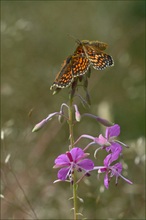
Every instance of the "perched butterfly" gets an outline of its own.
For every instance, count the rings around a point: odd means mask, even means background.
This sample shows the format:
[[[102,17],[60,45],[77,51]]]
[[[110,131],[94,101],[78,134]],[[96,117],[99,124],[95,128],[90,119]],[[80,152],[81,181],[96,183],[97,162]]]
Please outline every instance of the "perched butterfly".
[[[77,40],[78,45],[73,55],[69,56],[64,62],[59,73],[57,75],[52,86],[49,88],[51,89],[55,86],[58,88],[65,88],[71,85],[71,84],[74,80],[74,78],[84,75],[88,70],[91,65],[97,70],[102,70],[109,66],[113,66],[113,60],[111,56],[103,52],[107,47],[108,45],[105,43],[97,41],[91,41],[83,40],[81,41]]]

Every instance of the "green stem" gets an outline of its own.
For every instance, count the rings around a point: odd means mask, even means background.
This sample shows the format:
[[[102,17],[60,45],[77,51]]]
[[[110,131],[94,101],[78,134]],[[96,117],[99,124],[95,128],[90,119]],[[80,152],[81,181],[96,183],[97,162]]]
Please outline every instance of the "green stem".
[[[74,180],[73,187],[73,195],[74,209],[74,220],[77,220],[78,219],[77,210],[77,184],[75,183],[76,179],[75,173],[73,176],[73,182]]]
[[[74,142],[73,131],[73,100],[70,96],[69,98],[69,127],[70,139],[70,143],[72,149],[73,147]]]
[[[70,140],[70,144],[72,150],[74,144],[73,129],[73,98],[70,94],[69,99],[69,124]],[[74,211],[74,220],[77,220],[78,219],[77,214],[77,189],[76,178],[75,174],[76,173],[72,174],[73,186],[73,195]]]

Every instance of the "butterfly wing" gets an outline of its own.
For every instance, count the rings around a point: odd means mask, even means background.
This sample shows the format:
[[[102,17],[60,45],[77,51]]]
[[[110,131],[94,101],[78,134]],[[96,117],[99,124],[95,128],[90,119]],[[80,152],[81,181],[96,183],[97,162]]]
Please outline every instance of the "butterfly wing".
[[[87,46],[85,45],[90,46],[90,48],[102,51],[106,49],[108,46],[108,44],[103,42],[98,41],[94,41],[82,40],[81,43],[82,45]]]
[[[107,46],[108,45],[103,43],[101,44],[100,44],[96,42],[90,42],[92,43],[88,42],[84,43],[84,40],[82,44],[86,55],[94,69],[98,70],[102,70],[106,68],[106,67],[113,66],[114,64],[114,62],[111,56],[101,51],[101,47],[102,49],[102,50],[106,48]]]
[[[69,56],[64,62],[60,71],[57,75],[52,86],[50,87],[51,91],[53,87],[56,86],[58,88],[65,88],[67,87],[72,83],[73,79],[72,69],[71,62],[71,57],[73,56]]]
[[[84,75],[88,70],[90,66],[90,63],[86,56],[82,54],[78,54],[80,55],[73,55],[72,58],[72,66],[73,76],[76,77]]]
[[[93,53],[88,53],[88,56],[91,63],[94,69],[99,70],[103,70],[108,67],[111,66],[115,65],[114,64],[113,60],[111,56],[105,53],[97,52],[97,51]]]

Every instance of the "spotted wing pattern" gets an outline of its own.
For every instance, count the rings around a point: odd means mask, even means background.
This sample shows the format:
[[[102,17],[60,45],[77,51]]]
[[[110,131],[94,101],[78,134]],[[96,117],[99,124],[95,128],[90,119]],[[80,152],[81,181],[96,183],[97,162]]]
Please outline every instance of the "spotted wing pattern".
[[[71,60],[72,56],[69,56],[64,62],[60,71],[57,75],[52,86],[49,88],[52,89],[55,85],[58,88],[65,88],[69,86],[70,86],[71,82],[72,84],[73,78],[72,69]]]
[[[105,50],[107,46],[107,44],[98,42],[95,41],[95,42],[82,41],[82,45],[86,55],[90,62],[94,69],[95,68],[97,70],[102,70],[106,68],[106,67],[113,66],[114,64],[114,62],[111,56],[103,52],[102,50]]]
[[[105,53],[95,52],[97,53],[88,53],[88,55],[90,62],[94,69],[99,70],[103,70],[108,67],[111,66],[113,66],[113,60],[111,56]]]
[[[52,90],[52,88],[56,86],[58,88],[65,88],[69,86],[73,81],[75,77],[81,76],[85,74],[88,71],[90,64],[89,60],[87,59],[85,55],[78,53],[74,53],[74,55],[68,57],[64,62],[60,71],[57,75],[55,79],[53,84],[50,89]]]
[[[73,76],[76,77],[84,75],[88,70],[90,65],[90,63],[86,56],[78,55],[74,55],[72,58],[72,68]]]

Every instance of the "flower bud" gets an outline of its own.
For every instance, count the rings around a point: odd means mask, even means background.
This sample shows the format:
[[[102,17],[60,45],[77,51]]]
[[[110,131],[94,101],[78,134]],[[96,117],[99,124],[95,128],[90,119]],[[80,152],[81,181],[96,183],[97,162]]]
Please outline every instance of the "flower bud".
[[[44,121],[43,119],[40,123],[36,124],[32,131],[33,132],[35,132],[41,129],[46,123],[47,122],[45,118]]]
[[[77,122],[79,122],[81,120],[81,116],[79,112],[75,112],[75,117]]]
[[[42,121],[35,125],[35,126],[32,131],[33,132],[35,132],[39,130],[43,127],[44,127],[44,126],[48,121],[52,119],[52,117],[58,114],[59,114],[59,112],[56,112],[49,114],[47,118],[43,119]]]
[[[75,111],[75,118],[78,123],[81,119],[81,116],[79,110],[78,112],[78,108],[77,105],[74,105]]]
[[[101,118],[97,116],[96,119],[98,122],[105,126],[109,127],[114,125],[114,123],[108,121],[108,120]]]

